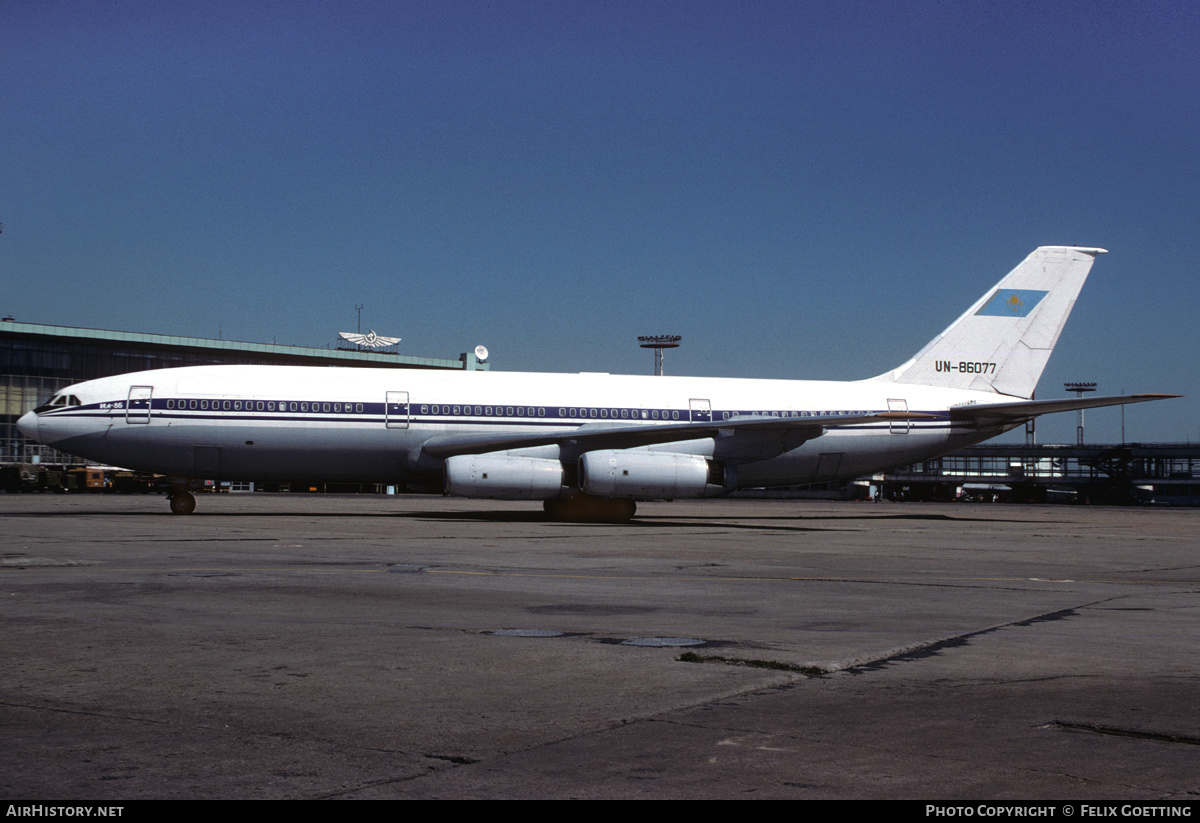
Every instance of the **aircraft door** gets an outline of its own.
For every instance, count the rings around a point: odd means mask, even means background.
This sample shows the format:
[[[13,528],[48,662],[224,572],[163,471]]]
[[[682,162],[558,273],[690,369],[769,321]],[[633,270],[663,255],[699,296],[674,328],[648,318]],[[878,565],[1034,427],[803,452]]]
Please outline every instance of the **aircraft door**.
[[[126,407],[126,423],[131,424],[148,424],[150,420],[151,401],[153,390],[153,386],[132,386],[129,391]]]
[[[387,428],[407,429],[409,424],[409,397],[407,391],[388,391],[386,395],[385,410],[385,424]]]
[[[838,476],[843,456],[844,453],[819,453],[816,471],[813,477],[817,482],[833,480]]]
[[[711,422],[711,402],[707,399],[701,399],[693,398],[689,400],[690,410],[690,418],[691,422]]]
[[[221,448],[208,446],[194,446],[195,476],[199,478],[215,480],[220,480],[221,471]]]
[[[910,426],[910,421],[906,420],[895,420],[890,422],[890,432],[894,434],[908,434]],[[888,408],[890,412],[907,412],[908,408],[906,399],[902,399],[888,398]]]

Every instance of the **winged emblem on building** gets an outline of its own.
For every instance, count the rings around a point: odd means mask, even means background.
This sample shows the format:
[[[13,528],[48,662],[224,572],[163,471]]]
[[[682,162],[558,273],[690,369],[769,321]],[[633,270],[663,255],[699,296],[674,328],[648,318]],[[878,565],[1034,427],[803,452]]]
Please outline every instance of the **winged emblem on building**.
[[[374,330],[370,330],[367,334],[343,332],[339,333],[340,337],[350,342],[363,347],[370,348],[379,348],[394,345],[399,342],[402,338],[394,337],[388,337],[377,335]]]

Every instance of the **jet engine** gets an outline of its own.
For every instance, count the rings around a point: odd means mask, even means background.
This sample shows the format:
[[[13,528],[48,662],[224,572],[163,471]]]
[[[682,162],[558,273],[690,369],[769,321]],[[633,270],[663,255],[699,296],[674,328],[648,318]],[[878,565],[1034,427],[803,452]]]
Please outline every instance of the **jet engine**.
[[[578,460],[579,488],[587,494],[611,498],[688,498],[720,495],[736,487],[736,479],[733,468],[721,462],[696,455],[672,453],[637,452],[614,450],[603,450],[584,453]]]
[[[557,460],[495,455],[461,455],[447,458],[444,465],[444,487],[447,494],[461,497],[518,500],[544,500],[561,496],[563,483],[563,467]]]

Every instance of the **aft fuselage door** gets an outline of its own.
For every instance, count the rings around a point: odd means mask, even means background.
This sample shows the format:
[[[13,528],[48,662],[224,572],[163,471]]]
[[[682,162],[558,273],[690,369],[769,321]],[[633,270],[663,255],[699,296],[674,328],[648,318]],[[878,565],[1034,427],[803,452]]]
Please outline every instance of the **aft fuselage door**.
[[[701,399],[693,398],[689,400],[690,410],[690,418],[691,422],[711,422],[711,402],[707,399]]]
[[[150,420],[151,401],[153,390],[153,386],[132,386],[129,391],[126,407],[126,423],[131,424],[148,424]]]
[[[908,434],[911,421],[905,420],[893,420],[890,425],[890,432],[896,434]],[[906,399],[902,399],[888,398],[888,408],[890,412],[907,412],[908,408]]]
[[[407,429],[409,424],[409,396],[407,391],[388,391],[386,395],[385,412],[385,423],[387,428]]]

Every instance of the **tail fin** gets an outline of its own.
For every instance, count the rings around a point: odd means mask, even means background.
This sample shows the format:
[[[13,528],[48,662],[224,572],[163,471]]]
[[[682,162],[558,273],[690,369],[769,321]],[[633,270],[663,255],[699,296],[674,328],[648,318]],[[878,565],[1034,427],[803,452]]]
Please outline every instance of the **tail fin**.
[[[951,325],[906,363],[874,380],[987,391],[1030,399],[1096,256],[1105,253],[1105,249],[1055,246],[1040,246]]]

